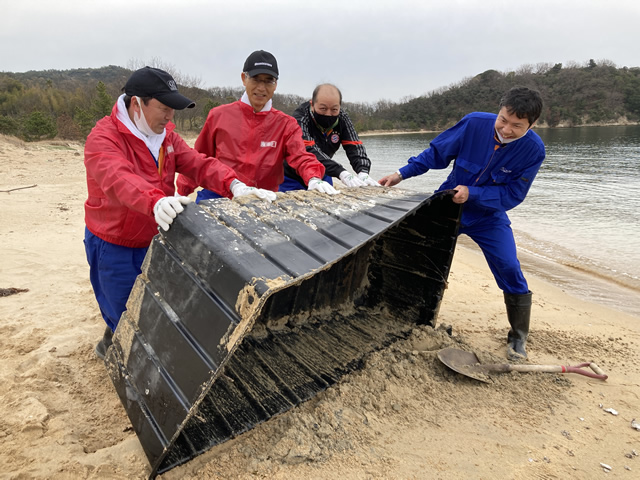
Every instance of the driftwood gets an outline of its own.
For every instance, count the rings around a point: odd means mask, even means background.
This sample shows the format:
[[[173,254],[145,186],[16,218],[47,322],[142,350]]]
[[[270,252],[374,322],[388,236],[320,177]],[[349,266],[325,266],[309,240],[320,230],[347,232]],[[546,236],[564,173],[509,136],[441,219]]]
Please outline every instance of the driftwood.
[[[37,186],[37,184],[33,184],[28,186],[18,187],[6,190],[0,190],[0,192],[10,193],[10,192],[18,190],[32,188]]]

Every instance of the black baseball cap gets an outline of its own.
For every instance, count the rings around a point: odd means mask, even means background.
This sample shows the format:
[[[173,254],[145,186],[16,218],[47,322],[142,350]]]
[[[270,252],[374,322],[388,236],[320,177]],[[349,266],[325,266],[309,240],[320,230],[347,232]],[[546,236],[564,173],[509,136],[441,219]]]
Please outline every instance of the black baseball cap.
[[[243,72],[247,73],[252,77],[261,74],[268,74],[277,79],[279,74],[276,58],[270,53],[263,50],[258,50],[251,53],[244,63]]]
[[[182,95],[178,91],[177,84],[170,74],[160,69],[147,66],[136,71],[130,76],[125,85],[124,90],[125,94],[132,96],[145,97],[150,97],[154,98],[168,107],[178,110],[195,107],[195,102]]]

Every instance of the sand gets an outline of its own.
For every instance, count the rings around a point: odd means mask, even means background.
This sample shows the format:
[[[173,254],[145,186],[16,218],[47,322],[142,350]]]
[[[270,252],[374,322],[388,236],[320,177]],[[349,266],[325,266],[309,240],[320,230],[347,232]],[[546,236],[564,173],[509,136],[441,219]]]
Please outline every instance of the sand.
[[[532,274],[527,274],[534,297],[532,328],[528,349],[531,363],[565,365],[594,361],[610,376],[606,382],[574,374],[512,373],[491,376],[486,384],[450,371],[436,357],[437,350],[451,346],[476,352],[482,363],[505,363],[506,318],[501,295],[480,253],[466,241],[458,246],[436,329],[417,327],[411,337],[369,357],[363,370],[352,374],[312,400],[162,475],[161,479],[452,479],[493,479],[640,478],[640,433],[631,423],[640,420],[640,318],[575,297]],[[151,469],[102,363],[93,352],[105,328],[90,286],[83,244],[83,204],[86,192],[81,144],[62,142],[25,143],[0,135],[0,289],[21,289],[0,297],[0,479],[146,478]]]

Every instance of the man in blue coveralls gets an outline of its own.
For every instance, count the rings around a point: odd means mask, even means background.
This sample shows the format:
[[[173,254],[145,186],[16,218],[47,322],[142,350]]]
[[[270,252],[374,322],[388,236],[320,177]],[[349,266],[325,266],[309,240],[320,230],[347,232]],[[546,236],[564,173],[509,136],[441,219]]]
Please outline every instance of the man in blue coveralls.
[[[404,179],[425,173],[430,169],[444,169],[454,160],[453,170],[437,191],[452,189],[457,191],[453,198],[454,203],[465,203],[459,233],[468,235],[479,245],[498,284],[504,295],[510,329],[507,340],[507,355],[510,360],[527,359],[526,345],[529,329],[532,295],[518,261],[514,237],[506,211],[515,207],[523,201],[545,157],[545,147],[539,136],[531,130],[542,111],[542,100],[538,92],[524,87],[513,87],[501,100],[498,114],[475,112],[467,115],[454,126],[438,135],[422,153],[409,159],[407,165],[381,179],[379,183],[384,186],[394,186]]]

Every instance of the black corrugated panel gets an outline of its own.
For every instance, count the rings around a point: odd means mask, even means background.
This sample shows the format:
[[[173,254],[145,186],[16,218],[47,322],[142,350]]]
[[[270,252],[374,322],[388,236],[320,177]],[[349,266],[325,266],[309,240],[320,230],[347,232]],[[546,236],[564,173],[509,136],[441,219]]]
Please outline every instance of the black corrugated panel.
[[[366,355],[406,336],[417,322],[434,324],[454,253],[461,207],[452,202],[450,191],[428,196],[396,189],[362,188],[345,190],[343,195],[329,196],[304,191],[279,194],[276,202],[212,200],[188,206],[176,219],[170,230],[155,237],[115,335],[106,359],[110,376],[149,460],[153,477],[316,395],[359,366]]]

